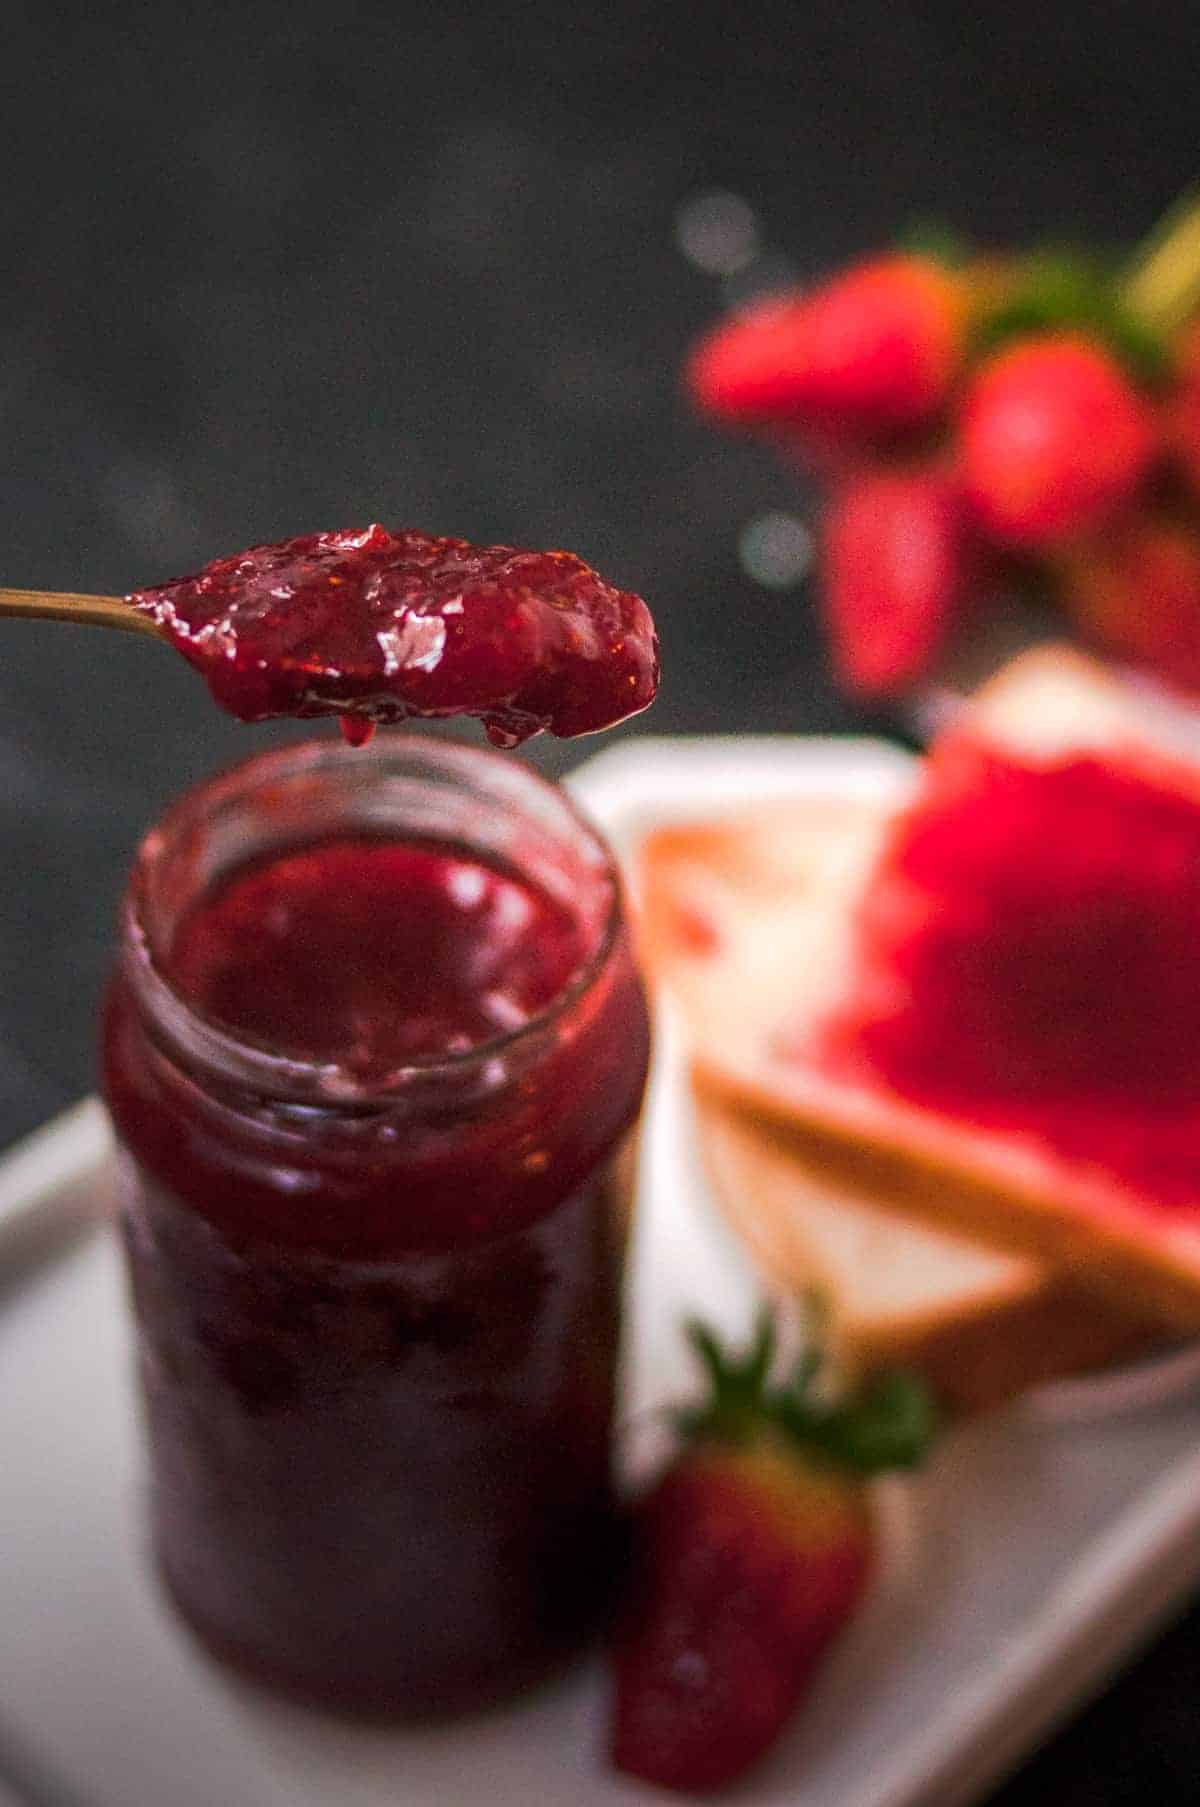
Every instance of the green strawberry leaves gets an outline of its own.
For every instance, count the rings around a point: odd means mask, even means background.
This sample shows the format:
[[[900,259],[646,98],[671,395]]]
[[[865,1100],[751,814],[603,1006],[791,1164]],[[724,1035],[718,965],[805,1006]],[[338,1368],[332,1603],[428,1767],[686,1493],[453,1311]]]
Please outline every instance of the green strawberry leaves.
[[[722,1442],[743,1443],[761,1431],[767,1410],[767,1383],[776,1348],[776,1335],[773,1317],[766,1311],[759,1314],[752,1340],[742,1355],[729,1353],[709,1327],[696,1318],[686,1321],[685,1332],[709,1385],[708,1397],[695,1406],[684,1408],[674,1415],[675,1428],[687,1439],[706,1437]]]
[[[1057,331],[1081,331],[1106,347],[1140,386],[1155,390],[1169,378],[1171,365],[1167,326],[1178,322],[1144,303],[1142,293],[1153,277],[1156,289],[1164,288],[1156,270],[1148,268],[1154,256],[1165,272],[1179,287],[1172,233],[1159,232],[1124,270],[1115,259],[1069,245],[1048,245],[1020,255],[999,254],[998,264],[1008,275],[975,312],[967,355],[975,362],[1014,339]],[[943,220],[922,218],[912,222],[898,239],[898,249],[951,269],[969,270],[979,248]],[[1194,193],[1172,212],[1164,226],[1186,227],[1196,240],[1196,253],[1184,263],[1184,275],[1190,274],[1200,252],[1200,203]],[[1188,292],[1193,304],[1200,284],[1198,271]]]
[[[880,1373],[843,1401],[835,1405],[818,1404],[802,1394],[784,1394],[775,1405],[775,1419],[792,1441],[860,1474],[871,1475],[891,1469],[911,1469],[919,1466],[928,1452],[937,1428],[937,1412],[926,1384],[915,1374],[898,1370]]]
[[[1153,390],[1169,377],[1170,361],[1165,340],[1123,303],[1114,269],[1102,259],[1079,250],[1057,249],[1032,253],[1015,265],[1015,278],[1005,294],[975,322],[972,351],[979,358],[1011,340],[1054,331],[1080,330],[1108,348],[1135,381]]]
[[[708,1326],[693,1318],[686,1326],[687,1337],[708,1381],[707,1398],[674,1414],[675,1427],[685,1439],[743,1444],[772,1429],[798,1448],[862,1476],[918,1466],[927,1453],[938,1428],[938,1415],[929,1390],[919,1376],[902,1371],[881,1372],[838,1400],[825,1399],[815,1388],[825,1358],[815,1343],[804,1351],[782,1384],[772,1386],[770,1376],[777,1346],[776,1327],[770,1311],[759,1314],[752,1340],[740,1354],[726,1349]]]

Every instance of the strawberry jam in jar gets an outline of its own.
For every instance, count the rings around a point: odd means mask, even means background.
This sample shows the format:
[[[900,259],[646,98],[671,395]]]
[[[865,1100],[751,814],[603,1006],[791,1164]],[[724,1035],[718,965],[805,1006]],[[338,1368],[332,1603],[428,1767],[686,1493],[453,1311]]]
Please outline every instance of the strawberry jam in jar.
[[[466,1711],[507,1696],[563,1661],[596,1622],[611,1590],[616,1539],[610,1449],[627,1193],[648,1055],[648,1021],[611,856],[560,791],[503,755],[407,734],[386,734],[361,752],[313,743],[262,755],[184,795],[145,839],[132,872],[103,1028],[104,1085],[120,1143],[123,1234],[132,1284],[158,1564],[173,1602],[205,1646],[240,1670],[304,1700],[355,1714],[417,1718]]]

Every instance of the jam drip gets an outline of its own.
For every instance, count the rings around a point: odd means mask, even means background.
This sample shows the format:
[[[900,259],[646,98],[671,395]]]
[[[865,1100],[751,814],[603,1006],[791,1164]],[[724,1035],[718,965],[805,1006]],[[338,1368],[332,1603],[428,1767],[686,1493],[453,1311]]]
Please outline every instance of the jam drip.
[[[858,973],[851,1001],[826,1028],[822,1055],[837,1067],[862,1069],[917,1102],[989,1127],[1032,1132],[1072,1159],[1095,1164],[1165,1202],[1200,1201],[1200,799],[1174,771],[1085,754],[1046,768],[1023,765],[959,735],[934,752],[920,802],[904,817],[873,879],[858,924]]]
[[[129,604],[154,618],[179,651],[203,674],[217,703],[241,720],[338,714],[353,745],[357,721],[394,723],[412,717],[478,716],[495,745],[513,746],[546,729],[565,738],[609,727],[651,704],[658,684],[657,642],[649,610],[638,596],[612,588],[574,554],[473,546],[464,541],[374,525],[363,530],[308,535],[215,561],[197,574],[130,594]]]

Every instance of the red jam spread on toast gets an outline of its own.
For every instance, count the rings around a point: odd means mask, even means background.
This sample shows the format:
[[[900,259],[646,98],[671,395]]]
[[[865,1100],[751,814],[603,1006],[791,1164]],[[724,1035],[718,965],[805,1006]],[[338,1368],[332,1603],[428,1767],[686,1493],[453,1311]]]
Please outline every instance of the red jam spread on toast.
[[[852,996],[824,1032],[823,1059],[877,1080],[915,1102],[989,1128],[1032,1132],[1069,1159],[1089,1163],[1166,1204],[1200,1199],[1200,790],[1186,768],[1140,755],[1083,752],[1050,765],[1028,765],[959,733],[931,754],[921,798],[900,821],[864,898],[858,925],[858,967]]]

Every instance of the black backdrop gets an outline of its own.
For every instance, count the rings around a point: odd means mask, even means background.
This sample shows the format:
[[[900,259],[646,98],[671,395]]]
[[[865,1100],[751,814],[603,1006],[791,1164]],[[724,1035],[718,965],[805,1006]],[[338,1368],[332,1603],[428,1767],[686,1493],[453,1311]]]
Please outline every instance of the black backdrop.
[[[479,537],[571,546],[654,603],[663,632],[666,683],[644,730],[814,729],[853,724],[822,676],[807,589],[754,583],[737,554],[745,524],[767,512],[805,513],[801,490],[759,447],[717,439],[689,418],[676,389],[681,352],[725,291],[680,250],[680,209],[711,190],[732,191],[757,212],[766,250],[804,274],[880,240],[913,213],[934,213],[997,242],[1056,232],[1120,242],[1139,235],[1200,163],[1200,13],[1193,4],[960,5],[959,0],[825,0],[799,6],[398,4],[95,5],[87,12],[30,1],[5,7],[0,324],[0,582],[121,591],[255,540],[375,518]],[[151,644],[79,629],[0,624],[0,1142],[91,1085],[92,1023],[121,875],[139,830],[182,782],[287,730],[243,730],[218,718],[193,675]],[[1005,1803],[1191,1803],[1199,1792],[1200,1627],[1190,1621],[1000,1797]],[[533,751],[552,770],[579,758],[587,745]]]

